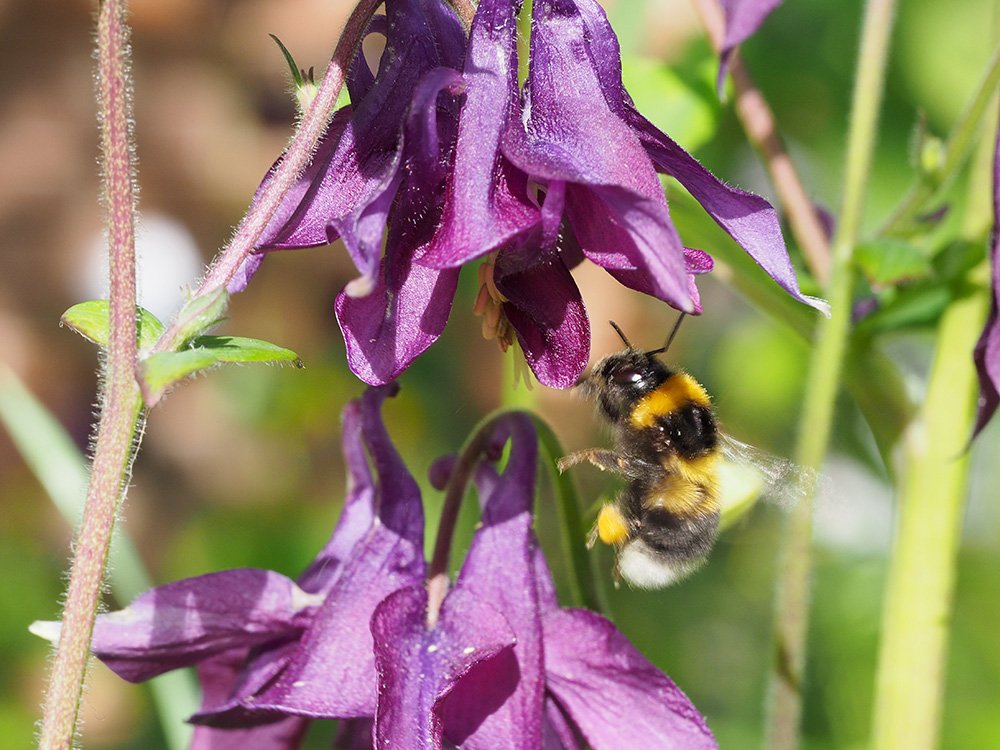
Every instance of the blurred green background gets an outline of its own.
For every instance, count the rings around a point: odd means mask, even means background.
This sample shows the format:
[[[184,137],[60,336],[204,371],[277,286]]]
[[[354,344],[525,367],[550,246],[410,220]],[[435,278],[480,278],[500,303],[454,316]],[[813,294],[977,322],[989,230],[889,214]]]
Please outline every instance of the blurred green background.
[[[340,246],[271,255],[247,292],[234,298],[224,332],[265,338],[298,351],[306,369],[249,367],[214,372],[179,387],[151,414],[123,523],[156,583],[239,566],[268,567],[295,576],[321,546],[338,514],[345,484],[339,442],[339,412],[363,387],[349,372],[332,310],[333,296],[354,274]],[[346,0],[141,0],[133,2],[135,101],[144,238],[140,244],[145,303],[162,317],[230,233],[260,178],[288,138],[294,114],[285,65],[267,33],[278,34],[303,66],[322,70],[349,4]],[[100,234],[91,51],[93,6],[81,1],[0,2],[0,258],[0,338],[3,362],[48,407],[82,449],[87,446],[95,400],[96,348],[58,325],[59,315],[77,300],[101,296]],[[780,508],[762,507],[722,538],[709,564],[691,579],[662,593],[613,589],[609,554],[596,554],[595,564],[613,618],[640,649],[671,675],[707,716],[724,749],[760,746]],[[892,506],[891,493],[864,423],[847,398],[839,407],[828,493],[819,506],[804,746],[812,750],[861,748],[866,744]],[[798,0],[780,8],[743,50],[749,67],[772,106],[816,202],[836,212],[861,5],[858,0]],[[30,747],[47,670],[47,644],[27,634],[28,623],[57,617],[71,532],[7,436],[0,430],[0,733],[4,747]],[[945,136],[990,55],[993,5],[985,0],[907,0],[900,5],[866,219],[877,225],[910,182],[910,145],[921,113],[932,133]],[[607,0],[626,55],[626,82],[641,109],[727,181],[769,196],[773,194],[731,111],[713,97],[714,62],[687,0]],[[789,455],[797,419],[808,344],[781,323],[760,315],[717,277],[702,280],[706,314],[686,323],[670,355],[710,388],[727,431],[776,455]],[[973,483],[959,568],[941,747],[954,749],[1000,747],[1000,513],[998,507],[1000,429],[994,423],[975,445]],[[510,360],[481,338],[474,316],[475,269],[466,270],[446,334],[402,377],[403,393],[385,407],[389,428],[412,471],[422,480],[433,458],[457,448],[473,424],[498,405]],[[95,664],[84,710],[83,745],[89,748],[158,748],[164,743],[146,688],[128,685]],[[602,270],[584,265],[575,272],[592,318],[594,359],[619,348],[606,320],[614,318],[639,346],[657,346],[674,319],[672,310],[620,288]],[[571,451],[605,442],[590,407],[572,394],[536,388],[537,407]],[[930,336],[918,331],[885,342],[918,395],[929,354]],[[563,575],[552,505],[541,499],[538,526],[556,576]],[[712,253],[711,234],[698,233],[703,220],[675,209],[681,234]],[[575,475],[587,503],[610,490],[607,478],[583,469]],[[311,743],[323,748],[332,729],[318,726]],[[432,519],[441,498],[429,488],[424,496]],[[475,517],[466,513],[466,540]]]

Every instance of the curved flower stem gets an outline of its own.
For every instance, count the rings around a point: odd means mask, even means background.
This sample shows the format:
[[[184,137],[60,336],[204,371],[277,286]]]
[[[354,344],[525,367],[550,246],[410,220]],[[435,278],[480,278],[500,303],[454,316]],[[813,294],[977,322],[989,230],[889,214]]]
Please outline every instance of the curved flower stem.
[[[98,86],[104,183],[103,198],[108,215],[110,283],[109,341],[101,398],[101,413],[85,507],[74,550],[59,639],[45,703],[39,746],[45,750],[71,747],[75,735],[92,631],[99,600],[115,517],[127,483],[137,430],[141,421],[142,405],[134,372],[137,354],[134,225],[135,205],[128,33],[122,0],[107,0],[101,3],[98,20]]]
[[[493,442],[493,432],[502,419],[515,412],[501,411],[489,414],[474,428],[470,438],[464,444],[452,469],[446,486],[433,553],[427,573],[428,607],[427,627],[433,627],[450,584],[449,567],[452,542],[461,506],[479,459],[489,448]]]
[[[591,557],[584,543],[587,535],[582,519],[579,500],[570,477],[556,469],[556,461],[566,455],[557,437],[548,424],[536,416],[531,415],[545,456],[545,466],[552,479],[558,513],[562,551],[570,571],[570,595],[574,606],[581,606],[599,612],[603,610],[600,601],[591,563]]]
[[[383,0],[360,0],[349,17],[336,46],[330,63],[313,100],[304,114],[283,158],[266,186],[256,197],[254,204],[240,223],[233,237],[218,255],[189,302],[188,308],[199,299],[216,293],[225,288],[243,262],[254,249],[261,235],[283,199],[308,164],[332,116],[347,73],[359,49],[367,24]],[[154,348],[155,352],[172,351],[182,343],[186,335],[182,320],[171,325]]]
[[[818,337],[811,361],[797,443],[797,461],[818,469],[827,451],[835,403],[848,342],[854,281],[853,252],[858,240],[874,146],[895,4],[894,0],[869,0],[866,6],[847,145],[845,181],[842,211],[834,242],[829,295],[833,316],[819,322]],[[798,746],[808,618],[813,503],[811,497],[792,510],[784,539],[777,591],[775,634],[775,660],[772,666],[770,712],[765,746],[771,750],[789,750]]]
[[[967,156],[973,140],[980,128],[990,102],[1000,84],[1000,46],[998,46],[972,98],[956,122],[945,145],[941,166],[932,172],[920,170],[916,181],[879,231],[879,235],[887,235],[906,226],[927,208],[927,202],[947,186],[958,172]]]
[[[809,196],[779,133],[773,112],[744,65],[737,50],[731,57],[730,72],[736,93],[736,112],[748,139],[761,156],[772,180],[793,235],[813,276],[824,286],[828,281],[830,273],[830,244],[814,204]],[[721,49],[724,35],[724,18],[717,0],[694,0],[694,4],[715,50]]]

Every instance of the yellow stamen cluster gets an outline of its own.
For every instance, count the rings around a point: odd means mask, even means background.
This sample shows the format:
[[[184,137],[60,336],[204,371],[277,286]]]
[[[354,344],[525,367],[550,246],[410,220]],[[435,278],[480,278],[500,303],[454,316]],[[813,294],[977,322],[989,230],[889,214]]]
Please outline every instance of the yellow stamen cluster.
[[[496,339],[502,352],[506,352],[515,340],[515,336],[512,326],[504,314],[502,304],[507,302],[507,298],[499,292],[495,284],[494,276],[495,264],[495,255],[490,255],[480,266],[478,270],[478,278],[480,286],[474,308],[474,314],[483,316],[482,329],[483,337],[488,340]]]

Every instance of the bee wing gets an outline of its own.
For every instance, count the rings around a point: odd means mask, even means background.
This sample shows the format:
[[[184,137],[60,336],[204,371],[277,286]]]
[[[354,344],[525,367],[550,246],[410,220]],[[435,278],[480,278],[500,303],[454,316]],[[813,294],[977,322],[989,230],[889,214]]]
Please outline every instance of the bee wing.
[[[763,451],[727,435],[721,434],[721,447],[724,460],[719,468],[720,486],[720,496],[722,500],[723,525],[728,526],[743,514],[759,499],[763,498],[785,509],[789,509],[819,489],[822,483],[820,474],[813,469]]]

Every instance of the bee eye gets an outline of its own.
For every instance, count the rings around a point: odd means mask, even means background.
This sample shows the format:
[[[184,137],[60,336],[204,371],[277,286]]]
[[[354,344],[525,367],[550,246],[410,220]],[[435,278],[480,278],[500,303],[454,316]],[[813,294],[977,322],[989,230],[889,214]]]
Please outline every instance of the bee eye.
[[[617,371],[612,374],[612,378],[613,382],[619,385],[637,385],[643,378],[643,374],[640,370],[633,368],[629,368]]]

